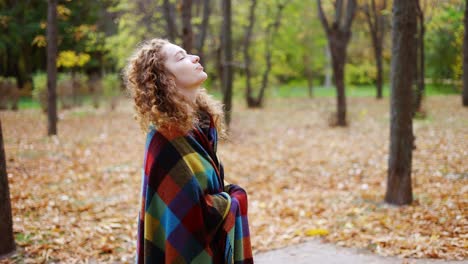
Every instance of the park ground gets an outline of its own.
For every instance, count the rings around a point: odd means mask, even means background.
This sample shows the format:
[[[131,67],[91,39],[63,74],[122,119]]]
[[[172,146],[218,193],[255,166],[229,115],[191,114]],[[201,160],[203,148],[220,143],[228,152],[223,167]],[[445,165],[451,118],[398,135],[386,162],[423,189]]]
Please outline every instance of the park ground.
[[[468,110],[462,107],[459,95],[440,95],[428,97],[424,103],[427,118],[414,120],[416,147],[413,153],[412,175],[414,202],[409,206],[395,207],[383,203],[386,184],[389,138],[389,98],[379,101],[372,97],[348,97],[348,112],[349,126],[345,128],[331,128],[328,124],[331,113],[335,110],[335,97],[301,98],[274,98],[267,101],[264,109],[249,110],[239,101],[235,102],[230,140],[219,143],[218,154],[225,167],[226,180],[242,186],[249,194],[249,215],[252,244],[255,255],[261,255],[270,250],[299,244],[319,236],[323,242],[342,247],[350,247],[381,256],[397,256],[401,258],[435,258],[449,260],[462,260],[467,258],[468,221],[466,215],[468,196]],[[18,250],[10,261],[32,263],[97,260],[101,262],[133,262],[135,247],[136,223],[145,137],[132,117],[132,106],[126,98],[115,111],[87,106],[61,111],[58,126],[59,136],[46,137],[47,117],[36,108],[0,112],[3,127],[13,211],[14,229]]]

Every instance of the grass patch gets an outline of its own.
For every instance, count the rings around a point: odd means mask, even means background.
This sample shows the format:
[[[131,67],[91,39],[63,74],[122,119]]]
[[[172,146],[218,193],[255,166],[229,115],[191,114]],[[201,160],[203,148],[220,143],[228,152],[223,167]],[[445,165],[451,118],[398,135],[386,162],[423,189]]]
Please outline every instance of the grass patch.
[[[309,97],[309,91],[305,81],[301,81],[269,87],[266,91],[266,97],[273,98],[305,98]],[[375,97],[377,92],[374,85],[346,85],[346,97]],[[459,90],[453,86],[449,85],[435,84],[427,84],[425,94],[427,96],[433,96],[446,95],[461,94]],[[336,96],[336,90],[334,86],[327,87],[321,86],[313,86],[313,93],[314,97],[332,97]],[[40,109],[40,104],[31,97],[21,97],[19,103],[19,109]],[[92,96],[87,95],[78,97],[82,105],[93,105],[93,100]],[[235,90],[233,93],[233,100],[244,100],[244,89],[240,90]],[[222,94],[220,90],[210,89],[209,93],[213,95],[217,100],[222,100]],[[388,83],[383,86],[383,97],[388,98],[390,94],[390,87]],[[108,104],[108,99],[104,98],[99,101],[101,107],[102,106]],[[257,96],[259,90],[255,89],[253,94]],[[85,116],[85,113],[78,113],[77,116]],[[60,103],[58,103],[59,109],[60,107]]]
[[[18,108],[21,109],[40,109],[40,105],[38,101],[35,100],[31,97],[21,97],[18,104]]]
[[[308,97],[309,95],[308,87],[302,83],[297,83],[295,84],[285,84],[274,87],[269,93],[272,97],[287,98],[304,97]],[[377,92],[375,85],[362,85],[358,86],[354,85],[347,85],[345,89],[346,96],[351,97],[376,97]],[[451,95],[461,93],[455,87],[447,85],[426,84],[425,89],[425,96],[444,95]],[[314,97],[332,97],[336,96],[336,91],[335,86],[328,87],[320,86],[313,86],[313,93]],[[383,97],[389,97],[390,93],[390,85],[386,83],[383,87]]]

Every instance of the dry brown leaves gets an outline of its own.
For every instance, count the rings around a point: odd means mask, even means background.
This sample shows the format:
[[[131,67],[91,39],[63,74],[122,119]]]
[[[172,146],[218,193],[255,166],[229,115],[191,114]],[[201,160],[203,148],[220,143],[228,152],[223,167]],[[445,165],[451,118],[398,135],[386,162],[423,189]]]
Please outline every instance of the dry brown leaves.
[[[343,246],[366,248],[382,255],[453,259],[467,259],[468,237],[467,209],[468,205],[468,111],[460,106],[460,97],[430,97],[426,102],[429,117],[425,120],[416,120],[414,126],[417,147],[413,155],[413,186],[414,202],[411,206],[395,207],[382,203],[385,190],[388,153],[389,117],[387,100],[379,102],[372,98],[349,98],[348,103],[350,125],[346,128],[329,128],[326,117],[334,110],[334,98],[273,100],[263,110],[249,110],[236,103],[231,140],[219,144],[219,155],[225,167],[226,180],[238,184],[247,190],[249,197],[249,218],[254,253],[301,242],[313,236],[320,235],[326,240]],[[51,262],[85,263],[94,261],[132,263],[134,258],[141,171],[144,146],[144,136],[133,119],[130,105],[127,103],[114,112],[84,108],[62,112],[59,124],[59,137],[45,137],[47,119],[39,111],[1,112],[14,217],[14,230],[19,251],[10,262],[38,263]]]

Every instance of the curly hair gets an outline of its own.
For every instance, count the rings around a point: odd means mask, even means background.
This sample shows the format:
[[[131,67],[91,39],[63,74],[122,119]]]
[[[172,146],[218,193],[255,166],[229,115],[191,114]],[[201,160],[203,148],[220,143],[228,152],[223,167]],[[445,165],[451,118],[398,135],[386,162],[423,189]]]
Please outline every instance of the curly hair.
[[[199,111],[206,111],[213,119],[220,138],[226,138],[226,133],[224,119],[223,105],[208,94],[205,88],[199,88],[196,100],[194,102],[185,97],[176,86],[174,79],[164,65],[166,56],[162,50],[163,46],[170,43],[167,39],[153,38],[155,39],[146,40],[138,44],[136,49],[133,54],[129,57],[127,64],[123,71],[123,77],[126,88],[130,93],[134,101],[134,107],[136,111],[135,118],[139,123],[142,130],[147,132],[149,125],[153,125],[159,129],[172,131],[175,129],[179,132],[184,134],[189,132],[195,125],[199,123]]]

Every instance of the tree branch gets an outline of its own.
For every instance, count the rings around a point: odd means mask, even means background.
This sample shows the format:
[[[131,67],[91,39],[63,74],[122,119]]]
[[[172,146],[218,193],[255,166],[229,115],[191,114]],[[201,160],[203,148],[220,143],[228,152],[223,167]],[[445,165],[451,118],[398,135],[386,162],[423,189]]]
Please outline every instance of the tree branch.
[[[323,10],[321,0],[317,0],[318,10],[319,18],[324,28],[327,33],[330,31],[329,24]]]
[[[334,23],[340,27],[342,25],[340,25],[342,13],[343,5],[343,0],[337,0],[335,3],[335,19]]]
[[[357,6],[357,4],[356,0],[348,0],[347,5],[346,15],[345,19],[344,30],[346,32],[350,32],[350,30],[353,20]]]

